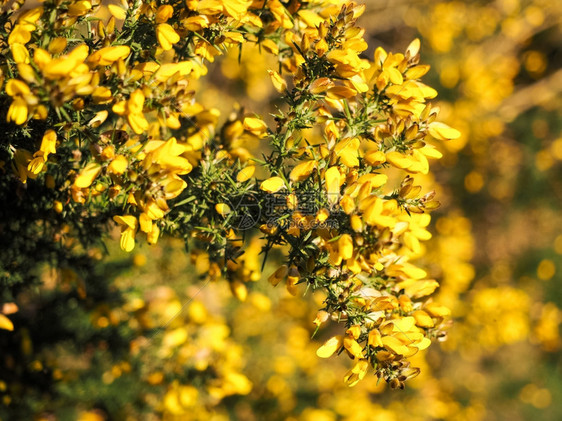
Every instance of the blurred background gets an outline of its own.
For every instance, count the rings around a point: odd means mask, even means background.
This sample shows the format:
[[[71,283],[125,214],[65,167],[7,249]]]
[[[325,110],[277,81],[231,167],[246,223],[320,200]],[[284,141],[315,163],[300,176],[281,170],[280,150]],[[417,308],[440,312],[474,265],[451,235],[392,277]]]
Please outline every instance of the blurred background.
[[[101,250],[91,250],[91,260],[56,271],[46,268],[39,270],[43,284],[19,296],[20,310],[12,317],[17,330],[11,335],[0,333],[3,358],[0,364],[0,419],[255,420],[325,421],[340,420],[561,420],[562,416],[562,370],[560,329],[562,290],[562,2],[549,0],[444,1],[440,0],[366,0],[367,10],[360,23],[366,30],[370,59],[376,46],[399,53],[417,36],[422,40],[422,61],[433,67],[423,81],[438,90],[441,119],[464,133],[461,138],[438,146],[446,156],[432,166],[432,174],[420,181],[436,191],[442,207],[434,213],[423,263],[442,285],[435,299],[452,308],[454,321],[448,339],[413,357],[423,372],[402,391],[392,391],[372,377],[349,389],[341,380],[349,367],[346,359],[319,360],[314,351],[331,332],[321,330],[313,340],[313,321],[323,298],[312,294],[297,299],[264,281],[278,265],[274,260],[261,271],[260,239],[249,241],[247,254],[237,269],[253,284],[244,303],[234,300],[225,281],[208,282],[203,278],[210,265],[204,255],[186,253],[182,243],[171,239],[150,247],[143,245],[132,256],[119,253],[116,241],[108,242],[109,260]],[[210,65],[210,77],[199,80],[200,101],[229,115],[235,102],[249,110],[274,110],[274,90],[265,70],[276,65],[246,46],[239,65],[237,50]]]

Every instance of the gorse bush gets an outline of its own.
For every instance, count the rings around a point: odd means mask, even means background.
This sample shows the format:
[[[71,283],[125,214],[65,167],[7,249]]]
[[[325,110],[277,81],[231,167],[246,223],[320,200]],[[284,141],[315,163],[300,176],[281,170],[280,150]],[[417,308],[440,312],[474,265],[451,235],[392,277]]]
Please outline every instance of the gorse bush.
[[[0,193],[4,203],[0,212],[2,301],[13,302],[18,293],[38,281],[44,262],[57,269],[91,257],[116,225],[120,230],[120,248],[130,253],[140,241],[155,244],[163,234],[183,239],[197,270],[211,280],[225,279],[236,298],[246,300],[249,282],[259,280],[262,262],[280,251],[283,262],[268,279],[274,286],[282,282],[293,296],[310,289],[321,293],[324,299],[314,322],[318,328],[333,322],[336,333],[316,351],[323,359],[342,352],[354,361],[344,380],[352,387],[371,371],[397,389],[419,372],[408,360],[433,340],[443,338],[449,310],[429,298],[440,284],[413,262],[425,252],[419,241],[430,239],[428,211],[439,207],[432,192],[423,191],[412,176],[429,172],[429,160],[442,156],[431,142],[458,138],[460,133],[437,120],[439,110],[428,102],[438,93],[420,81],[430,67],[420,63],[420,40],[414,40],[403,53],[389,53],[379,47],[367,58],[364,31],[355,24],[365,7],[352,2],[328,1],[299,2],[227,0],[188,1],[182,2],[127,2],[106,4],[87,1],[45,1],[31,7],[25,2],[2,2],[0,33],[1,70],[0,113],[2,124]],[[232,112],[227,118],[198,100],[197,81],[208,76],[216,57],[236,49],[241,54],[251,44],[275,58],[277,65],[265,74],[278,92],[277,111],[270,117],[232,104]],[[230,395],[250,388],[233,370]],[[9,330],[15,328],[7,316],[0,315],[1,326]],[[262,253],[251,238],[262,238]],[[197,388],[182,391],[196,399]]]

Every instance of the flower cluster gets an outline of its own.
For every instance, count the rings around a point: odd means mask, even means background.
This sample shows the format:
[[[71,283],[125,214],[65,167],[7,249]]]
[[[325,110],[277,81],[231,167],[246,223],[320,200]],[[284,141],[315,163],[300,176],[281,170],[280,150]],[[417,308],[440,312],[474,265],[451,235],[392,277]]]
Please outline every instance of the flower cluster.
[[[183,238],[199,271],[213,279],[226,278],[235,296],[242,300],[248,296],[246,282],[259,280],[261,270],[256,262],[260,242],[252,242],[245,254],[244,233],[261,234],[264,255],[279,249],[285,262],[268,278],[274,286],[283,281],[294,296],[301,285],[325,295],[315,323],[318,328],[330,319],[343,327],[341,333],[330,338],[316,353],[322,358],[344,351],[355,363],[344,379],[352,387],[371,369],[393,387],[403,388],[405,381],[419,372],[407,360],[439,337],[449,310],[428,298],[440,284],[413,262],[422,252],[420,241],[430,239],[428,212],[438,206],[433,192],[423,192],[415,177],[429,173],[429,160],[442,156],[430,141],[456,139],[461,133],[436,120],[440,109],[427,102],[438,94],[419,80],[430,68],[419,63],[420,40],[413,41],[403,53],[394,54],[377,47],[372,60],[364,58],[368,46],[356,22],[365,9],[353,2],[314,1],[303,4],[297,2],[228,0],[190,1],[180,4],[133,1],[119,5],[80,1],[45,1],[38,7],[20,12],[17,3],[4,6],[0,46],[3,50],[1,104],[8,130],[0,157],[5,171],[13,170],[6,185],[24,204],[33,193],[48,201],[49,216],[36,216],[35,227],[57,226],[51,234],[69,250],[105,230],[112,219],[121,228],[120,248],[132,252],[141,231],[150,245],[156,243],[162,232]],[[242,49],[244,44],[255,44],[276,58],[279,67],[267,72],[282,101],[271,127],[267,118],[237,108],[225,122],[218,111],[201,103],[193,86],[209,72],[208,64],[229,50]],[[171,341],[186,335],[178,329]],[[179,385],[170,395],[185,393]]]

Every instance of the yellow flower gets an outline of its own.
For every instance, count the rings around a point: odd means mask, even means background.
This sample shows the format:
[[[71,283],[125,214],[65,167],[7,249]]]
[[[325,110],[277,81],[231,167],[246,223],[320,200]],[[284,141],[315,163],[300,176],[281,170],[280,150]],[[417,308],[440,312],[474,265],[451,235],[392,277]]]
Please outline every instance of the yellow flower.
[[[164,216],[164,210],[153,200],[149,200],[144,208],[144,210],[148,217],[152,220],[158,220],[163,218]]]
[[[122,155],[116,155],[108,166],[107,168],[107,172],[110,173],[120,175],[124,173],[127,169],[128,165],[128,161],[126,157]]]
[[[32,158],[31,152],[21,148],[17,149],[14,155],[13,165],[13,169],[16,174],[24,185],[27,181],[27,178],[35,178],[33,173],[30,173],[27,169],[29,163]]]
[[[360,359],[348,373],[344,377],[344,382],[350,387],[355,386],[358,382],[364,378],[369,368],[369,364],[368,360]]]
[[[386,161],[391,164],[397,168],[402,169],[407,169],[414,164],[414,160],[409,156],[405,154],[395,151],[391,151],[386,154]]]
[[[427,296],[433,293],[439,285],[438,281],[432,280],[423,280],[407,279],[400,282],[396,285],[397,288],[404,289],[405,293],[414,298],[418,298],[422,297]]]
[[[416,351],[412,351],[408,346],[404,344],[397,338],[393,336],[383,336],[381,340],[385,348],[394,353],[400,355],[406,356],[411,353]]]
[[[429,315],[429,314],[424,311],[420,310],[418,310],[412,313],[412,315],[416,321],[416,325],[423,328],[430,328],[434,326],[434,323],[432,319]]]
[[[316,353],[318,357],[323,358],[328,358],[331,356],[337,351],[342,348],[344,339],[340,334],[329,339],[320,347],[318,349]]]
[[[368,345],[374,348],[379,347],[383,347],[384,345],[382,341],[382,337],[380,332],[378,329],[374,329],[369,332],[368,339]]]
[[[126,17],[126,12],[123,8],[116,5],[111,4],[107,6],[112,16],[119,20],[124,20]]]
[[[287,89],[287,84],[286,82],[281,76],[278,72],[272,70],[268,70],[268,72],[270,76],[275,89],[279,92],[282,93],[286,91]]]
[[[270,276],[268,280],[273,286],[277,286],[287,275],[288,273],[288,269],[287,265],[282,265]]]
[[[324,177],[326,185],[326,189],[328,194],[328,201],[331,203],[335,203],[338,201],[339,197],[341,180],[341,176],[338,167],[331,167],[326,170]]]
[[[19,64],[20,63],[28,63],[30,62],[29,57],[29,53],[27,49],[23,44],[17,43],[13,43],[10,47],[14,61]]]
[[[44,135],[41,143],[40,150],[34,154],[34,158],[28,165],[28,171],[34,174],[39,174],[42,170],[48,158],[49,154],[56,153],[56,140],[57,142],[56,133],[52,130],[47,130]]]
[[[76,17],[82,16],[86,14],[92,9],[92,5],[90,1],[83,0],[79,0],[74,2],[69,5],[68,12],[69,16]]]
[[[343,260],[346,260],[351,258],[353,254],[353,241],[350,235],[348,234],[342,234],[338,240],[338,244],[339,254]]]
[[[459,138],[461,134],[459,131],[443,123],[439,122],[432,122],[429,126],[429,134],[437,139],[445,141],[447,140],[451,140]]]
[[[244,17],[247,12],[248,8],[252,3],[252,1],[246,0],[223,0],[221,2],[223,6],[225,13],[235,19],[240,21]]]
[[[396,223],[396,219],[392,216],[388,215],[384,208],[384,204],[383,200],[378,197],[374,196],[365,200],[360,203],[360,209],[363,210],[363,219],[366,224],[371,225],[377,225],[382,227],[386,227],[393,228]]]
[[[101,171],[102,167],[98,163],[92,162],[87,165],[81,172],[75,180],[73,185],[78,188],[86,188],[90,186]]]
[[[302,9],[304,10],[299,10],[297,13],[298,15],[306,25],[312,28],[316,28],[324,22],[324,19],[321,17],[316,13],[310,10]]]
[[[311,161],[306,161],[301,163],[294,167],[289,176],[292,182],[302,181],[309,177],[312,173],[317,167],[317,162],[313,160],[309,160]]]
[[[8,43],[10,46],[16,44],[21,44],[23,45],[30,41],[31,37],[31,31],[27,29],[22,25],[16,24],[12,30],[8,38]]]
[[[148,244],[153,245],[151,244],[156,244],[160,233],[160,228],[155,224],[152,225],[152,229],[151,231],[147,233],[147,240]]]
[[[18,125],[24,124],[27,120],[28,111],[27,104],[22,98],[15,98],[8,110],[7,117],[7,122],[13,122]]]
[[[74,71],[83,66],[87,68],[84,64],[85,59],[88,57],[89,49],[86,44],[81,44],[75,48],[68,54],[55,59],[52,59],[49,53],[42,49],[38,49],[35,51],[34,60],[44,74],[44,76],[50,79],[58,79],[67,77]],[[86,83],[91,79],[91,75],[87,75]]]
[[[161,169],[178,174],[188,174],[193,168],[188,159],[181,156],[183,153],[187,151],[187,146],[184,144],[179,144],[175,138],[172,137],[165,142],[161,141],[152,141],[145,147],[145,151],[148,152],[146,157],[144,160],[144,166],[149,169],[151,168],[158,169],[158,167],[154,167],[156,163]]]
[[[18,23],[24,26],[31,31],[35,30],[35,25],[42,15],[44,10],[43,7],[37,7],[29,10],[21,14],[21,15],[18,19]]]
[[[334,150],[336,154],[344,165],[348,167],[355,167],[359,166],[359,161],[358,159],[360,142],[358,138],[354,137],[354,138],[345,139],[341,141],[336,145]]]
[[[12,321],[3,314],[0,313],[0,329],[11,331],[15,330],[14,329],[14,327]]]
[[[260,137],[264,136],[267,131],[267,126],[263,120],[259,118],[251,117],[246,117],[243,122],[245,130],[255,135],[256,136]]]
[[[424,311],[425,311],[433,317],[438,317],[443,318],[447,317],[451,315],[451,313],[450,309],[444,306],[434,302],[432,302],[427,304],[423,307]]]
[[[32,94],[27,84],[21,80],[15,79],[10,79],[6,84],[5,89],[7,94],[13,98],[13,101],[8,110],[7,117],[7,122],[11,121],[18,125],[22,125],[27,121],[28,115],[28,102],[36,103],[37,99]]]
[[[66,49],[67,45],[67,39],[63,37],[56,37],[58,38],[53,38],[51,42],[49,44],[48,49],[49,53],[54,54],[59,54],[63,52]]]
[[[237,174],[236,178],[238,182],[242,183],[248,180],[254,175],[256,167],[254,166],[248,166],[242,169],[241,169],[239,173]]]
[[[88,57],[88,61],[94,66],[108,66],[121,59],[124,59],[129,56],[130,52],[130,47],[125,45],[121,45],[119,46],[110,46],[102,48],[98,50],[93,53]]]
[[[282,189],[286,188],[283,179],[280,177],[276,176],[265,180],[261,183],[260,188],[260,189],[269,193],[275,193],[281,190]]]
[[[138,223],[137,219],[131,215],[126,215],[120,216],[118,215],[113,217],[114,221],[120,225],[121,229],[121,233],[120,246],[123,251],[129,252],[133,250],[135,245],[135,235],[137,231]]]
[[[166,51],[170,50],[174,44],[178,43],[181,37],[177,33],[173,28],[173,27],[166,23],[162,23],[157,26],[156,31],[158,41],[163,50]]]
[[[172,6],[170,5],[162,5],[157,9],[156,16],[156,22],[159,23],[164,23],[168,21],[173,15],[174,10]]]
[[[369,165],[373,166],[377,166],[385,162],[386,162],[386,157],[383,151],[370,151],[365,154],[364,159]]]
[[[300,275],[297,268],[293,266],[293,267],[289,268],[286,280],[286,287],[288,291],[291,295],[296,296],[297,292],[297,284],[300,278]]]
[[[219,203],[215,205],[215,209],[221,216],[226,217],[231,211],[231,209],[227,204],[223,203]]]
[[[350,355],[356,358],[364,358],[363,350],[360,344],[351,336],[346,336],[343,341],[344,348],[348,351]]]
[[[149,128],[149,124],[142,112],[143,110],[145,97],[143,93],[139,88],[132,93],[127,101],[122,101],[115,104],[112,108],[113,112],[119,115],[126,115],[128,123],[133,131],[137,134],[141,134]]]

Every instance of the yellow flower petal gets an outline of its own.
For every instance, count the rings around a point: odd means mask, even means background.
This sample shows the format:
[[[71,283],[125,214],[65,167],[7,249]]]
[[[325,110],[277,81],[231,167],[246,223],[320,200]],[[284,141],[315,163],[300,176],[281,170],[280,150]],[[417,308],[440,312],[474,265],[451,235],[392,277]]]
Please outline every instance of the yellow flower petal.
[[[255,135],[260,136],[266,133],[267,129],[267,125],[262,119],[254,117],[246,117],[244,120],[244,129],[250,132]]]
[[[12,331],[14,330],[14,327],[12,321],[3,314],[0,313],[0,329]]]
[[[413,311],[412,315],[415,319],[416,323],[417,326],[425,328],[430,328],[434,326],[434,323],[432,319],[429,315],[429,314],[424,311],[420,310],[418,310],[414,312]]]
[[[340,187],[341,175],[337,167],[332,167],[326,170],[324,178],[325,178],[326,188],[328,195],[328,199],[331,203],[335,203],[338,199],[340,191]]]
[[[416,37],[409,45],[406,50],[406,54],[410,57],[414,57],[415,56],[419,53],[421,45],[420,40]]]
[[[446,317],[451,315],[451,313],[450,309],[445,306],[435,303],[429,303],[424,306],[423,309],[432,316],[435,317]]]
[[[310,161],[303,162],[294,167],[289,176],[292,182],[302,181],[309,177],[317,166],[317,162],[312,160]]]
[[[343,346],[343,336],[337,335],[327,340],[323,345],[319,347],[316,353],[318,357],[323,358],[328,358],[331,356]]]
[[[166,51],[171,50],[172,46],[180,41],[180,37],[177,33],[173,28],[173,27],[166,23],[162,23],[157,26],[156,32],[158,41],[163,50]]]
[[[135,230],[131,229],[127,229],[123,231],[122,231],[120,239],[120,248],[126,252],[129,252],[133,250],[135,245]]]
[[[242,183],[248,180],[254,175],[256,167],[254,166],[248,166],[242,169],[241,169],[236,178],[238,182]]]
[[[123,174],[127,169],[128,167],[128,162],[126,157],[122,155],[117,155],[111,162],[108,167],[107,169],[108,173],[111,173],[119,175]]]
[[[350,235],[348,234],[344,234],[339,238],[338,243],[339,253],[342,259],[346,260],[351,258],[353,254],[353,241]]]
[[[131,215],[117,215],[113,217],[113,220],[123,227],[126,228],[136,229],[138,221],[137,221],[136,217],[135,217]]]
[[[120,59],[125,59],[130,53],[130,47],[123,45],[119,46],[113,46],[105,47],[93,53],[88,57],[88,61],[95,65],[100,66],[106,66],[112,64]]]
[[[439,122],[432,122],[429,126],[429,134],[437,139],[445,141],[459,138],[461,136],[461,132],[443,123]]]
[[[343,339],[343,344],[346,350],[352,355],[356,358],[364,358],[363,350],[361,346],[353,337],[347,336]]]
[[[126,17],[126,10],[116,5],[111,4],[107,6],[109,10],[109,11],[113,17],[118,20],[124,20]]]
[[[413,165],[413,159],[407,155],[401,153],[396,151],[391,151],[386,154],[386,161],[391,164],[397,168],[402,169],[406,169]]]
[[[230,213],[231,211],[231,209],[228,204],[224,203],[219,203],[215,205],[215,209],[220,215],[224,217]]]
[[[14,61],[19,64],[20,63],[28,63],[30,62],[29,57],[29,53],[26,47],[22,44],[18,43],[13,43],[10,47]]]
[[[268,281],[274,286],[276,286],[287,276],[288,272],[288,266],[286,265],[282,265],[269,277]]]
[[[372,347],[382,347],[384,346],[381,335],[378,329],[374,329],[369,332],[368,339],[368,345]]]
[[[350,387],[355,386],[358,382],[364,378],[369,368],[369,362],[365,359],[360,359],[354,366],[344,377],[344,382]]]
[[[392,336],[384,336],[381,340],[385,348],[394,353],[400,355],[405,355],[410,352],[407,346],[403,344],[400,340]]]
[[[287,88],[287,84],[286,82],[281,76],[278,72],[272,70],[268,70],[268,72],[270,76],[275,89],[280,93],[286,92]]]
[[[102,167],[97,163],[89,163],[81,172],[75,180],[74,182],[74,186],[80,188],[86,188],[90,186],[101,171]]]
[[[260,189],[265,191],[269,193],[274,193],[280,191],[280,190],[285,188],[284,180],[280,177],[276,176],[268,179],[262,182],[260,186]]]

